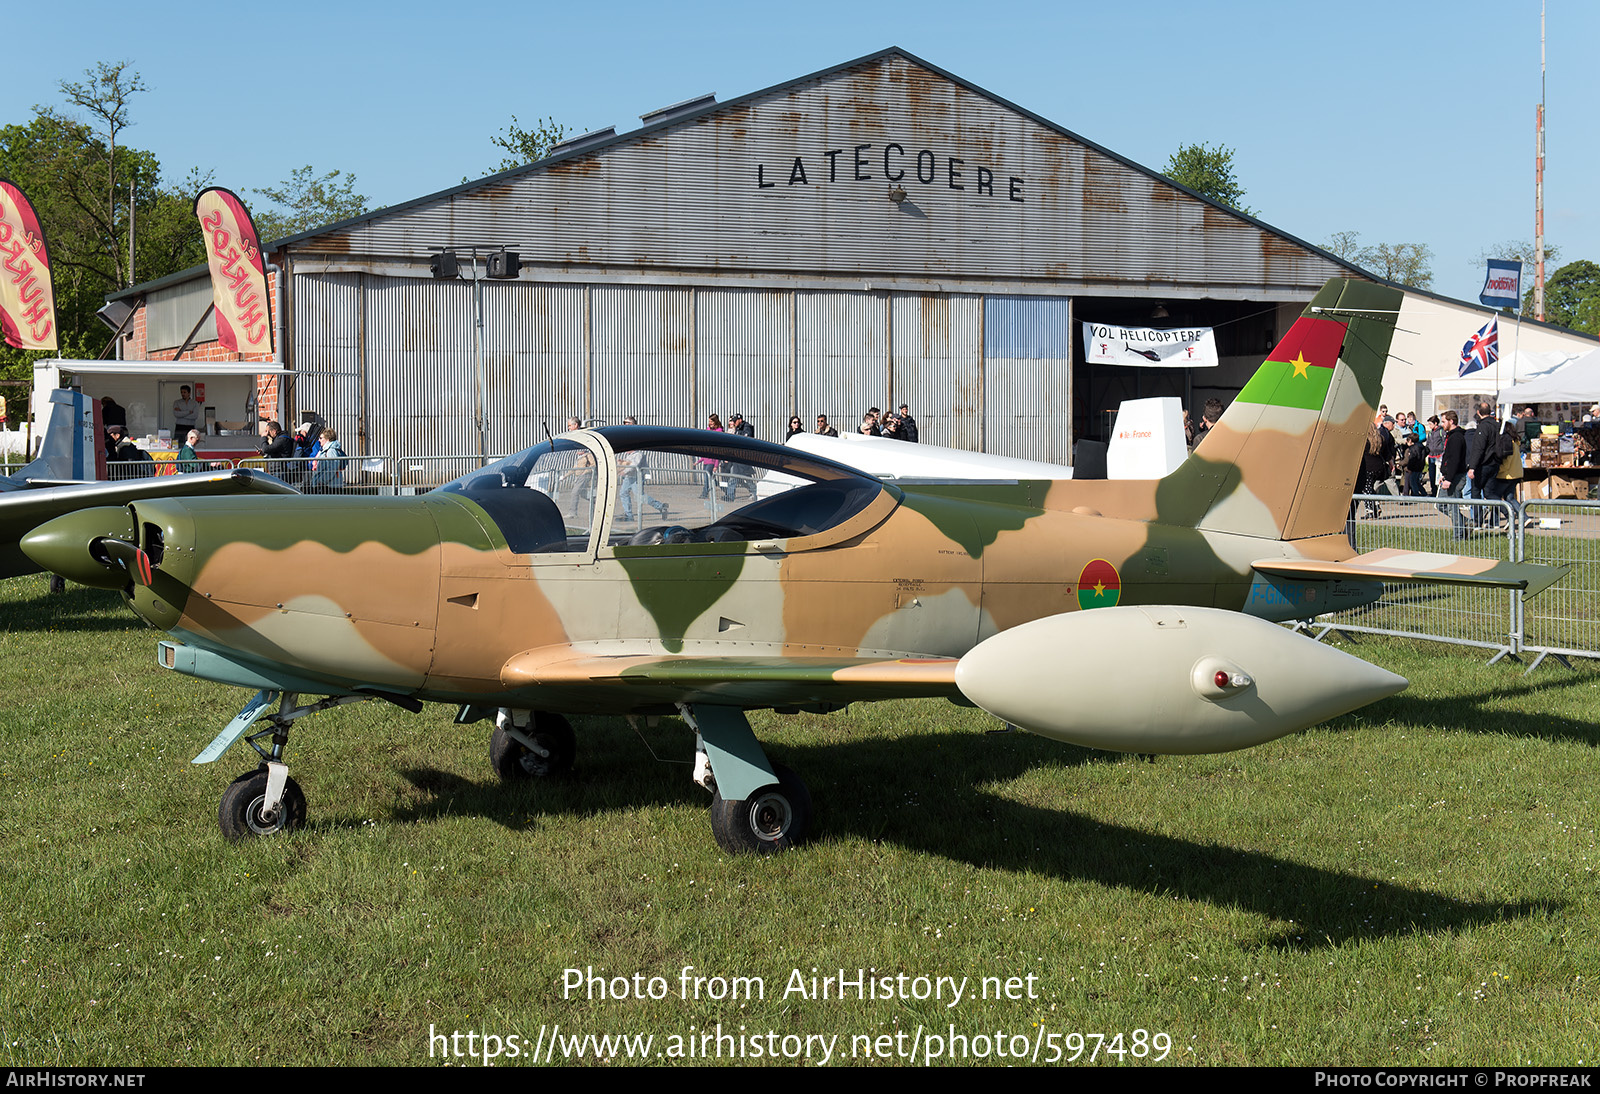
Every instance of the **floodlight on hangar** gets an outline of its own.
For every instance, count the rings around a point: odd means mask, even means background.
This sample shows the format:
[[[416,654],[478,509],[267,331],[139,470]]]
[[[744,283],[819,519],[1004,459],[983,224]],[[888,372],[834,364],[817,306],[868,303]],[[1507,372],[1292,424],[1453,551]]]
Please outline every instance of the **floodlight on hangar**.
[[[431,257],[430,261],[430,269],[434,279],[456,279],[459,275],[457,255],[452,251],[444,250]]]
[[[503,280],[516,279],[520,271],[520,257],[517,252],[513,252],[503,249],[488,255],[486,278]]]

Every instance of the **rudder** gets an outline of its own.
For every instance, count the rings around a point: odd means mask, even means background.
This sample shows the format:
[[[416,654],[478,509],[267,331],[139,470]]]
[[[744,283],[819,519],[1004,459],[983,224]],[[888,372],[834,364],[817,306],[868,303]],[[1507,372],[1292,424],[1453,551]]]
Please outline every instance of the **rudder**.
[[[1320,290],[1188,460],[1158,486],[1158,519],[1165,523],[1183,523],[1205,530],[1288,540],[1342,532],[1363,448],[1380,397],[1384,369],[1403,292],[1374,283],[1334,279]]]

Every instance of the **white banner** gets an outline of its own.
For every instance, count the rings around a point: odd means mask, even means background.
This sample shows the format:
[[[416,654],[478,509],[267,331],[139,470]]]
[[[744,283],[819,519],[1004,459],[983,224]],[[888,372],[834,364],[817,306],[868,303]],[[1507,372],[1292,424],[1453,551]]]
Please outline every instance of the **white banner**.
[[[1210,367],[1219,364],[1212,328],[1155,329],[1091,323],[1083,323],[1086,358],[1089,363],[1144,367]]]

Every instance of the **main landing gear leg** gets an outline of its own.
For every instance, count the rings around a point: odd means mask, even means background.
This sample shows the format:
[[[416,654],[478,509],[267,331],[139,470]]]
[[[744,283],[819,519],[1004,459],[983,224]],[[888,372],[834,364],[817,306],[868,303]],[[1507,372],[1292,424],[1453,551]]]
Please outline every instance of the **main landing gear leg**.
[[[506,781],[559,776],[571,771],[575,758],[576,744],[574,731],[567,719],[555,713],[522,709],[499,708],[496,718],[496,728],[491,738],[490,757],[492,768]]]
[[[711,822],[714,838],[725,852],[770,854],[796,847],[806,840],[812,816],[812,803],[806,786],[792,770],[768,760],[752,732],[743,710],[729,707],[679,704],[680,715],[696,732],[695,782],[713,791]]]
[[[242,736],[263,760],[259,767],[236,778],[223,795],[218,811],[219,827],[229,841],[292,830],[304,825],[307,812],[306,795],[289,775],[284,759],[290,725],[297,719],[327,709],[374,698],[368,695],[351,695],[326,698],[304,706],[298,705],[298,693],[261,690],[192,763],[210,763]],[[269,728],[246,735],[253,724],[264,716]],[[265,714],[275,699],[279,704],[276,714]]]

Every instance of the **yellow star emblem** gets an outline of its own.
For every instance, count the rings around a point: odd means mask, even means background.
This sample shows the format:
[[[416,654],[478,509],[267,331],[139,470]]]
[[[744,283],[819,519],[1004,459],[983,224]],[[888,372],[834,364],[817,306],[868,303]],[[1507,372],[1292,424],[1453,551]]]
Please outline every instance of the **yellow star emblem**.
[[[1093,588],[1097,597],[1103,596],[1105,586],[1103,582],[1097,581]]]
[[[1303,354],[1297,352],[1297,356],[1293,361],[1289,362],[1294,370],[1294,375],[1298,377],[1308,376],[1307,369],[1310,363],[1303,358]]]

